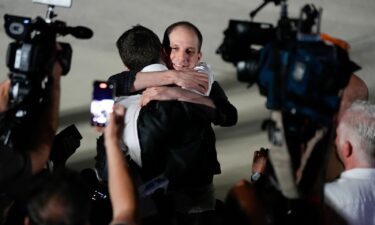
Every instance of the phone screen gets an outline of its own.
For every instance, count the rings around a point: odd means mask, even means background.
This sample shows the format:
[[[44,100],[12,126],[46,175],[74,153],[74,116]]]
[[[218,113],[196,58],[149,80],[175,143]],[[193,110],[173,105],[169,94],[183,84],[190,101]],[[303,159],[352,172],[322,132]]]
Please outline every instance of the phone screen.
[[[113,96],[114,90],[113,85],[108,83],[104,81],[94,81],[93,86],[93,94],[90,108],[91,116],[91,125],[94,126],[99,126],[104,127],[107,123],[109,114],[112,112],[113,108],[114,100]]]

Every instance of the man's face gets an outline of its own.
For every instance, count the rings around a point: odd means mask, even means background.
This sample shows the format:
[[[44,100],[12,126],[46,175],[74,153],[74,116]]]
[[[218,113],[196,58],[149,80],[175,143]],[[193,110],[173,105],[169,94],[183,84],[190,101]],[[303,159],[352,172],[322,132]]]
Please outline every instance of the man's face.
[[[171,61],[175,70],[193,69],[200,60],[202,55],[198,48],[199,42],[197,35],[190,29],[186,27],[182,26],[178,26],[172,30],[172,31],[169,35],[171,51],[170,56]]]

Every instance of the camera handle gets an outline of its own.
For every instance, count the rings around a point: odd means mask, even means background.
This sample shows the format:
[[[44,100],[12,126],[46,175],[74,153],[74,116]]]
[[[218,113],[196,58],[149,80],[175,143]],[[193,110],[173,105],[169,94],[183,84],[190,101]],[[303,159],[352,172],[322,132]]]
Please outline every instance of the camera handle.
[[[48,5],[48,8],[46,13],[46,17],[45,19],[46,23],[51,23],[53,22],[53,18],[54,18],[58,15],[53,12],[55,11],[53,11],[55,6],[53,5]]]
[[[252,22],[253,20],[253,19],[258,12],[269,3],[272,2],[274,2],[275,5],[279,5],[281,2],[285,2],[287,0],[264,0],[264,2],[254,10],[250,12],[250,17]]]

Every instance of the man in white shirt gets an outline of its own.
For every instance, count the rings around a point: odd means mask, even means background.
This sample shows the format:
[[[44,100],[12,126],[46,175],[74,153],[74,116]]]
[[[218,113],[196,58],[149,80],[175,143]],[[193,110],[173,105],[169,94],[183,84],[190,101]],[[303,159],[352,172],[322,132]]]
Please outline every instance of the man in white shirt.
[[[220,165],[217,160],[214,134],[210,124],[214,116],[214,109],[206,105],[186,102],[177,97],[167,101],[153,101],[142,107],[138,104],[140,95],[135,95],[128,97],[120,98],[119,103],[127,108],[127,112],[125,116],[125,134],[124,141],[131,158],[139,167],[139,174],[144,182],[151,182],[163,174],[169,181],[167,197],[169,206],[158,207],[160,211],[164,210],[168,215],[161,215],[162,219],[171,220],[170,216],[176,214],[178,219],[204,222],[206,218],[213,218],[213,212],[215,204],[212,181],[214,175],[220,173]],[[160,41],[154,33],[148,29],[138,25],[127,31],[118,39],[117,44],[121,58],[125,66],[131,71],[142,71],[147,72],[167,69],[163,63],[163,51]],[[150,210],[143,209],[141,203],[141,214],[143,218],[154,215]],[[200,64],[196,70],[204,74],[208,67]],[[210,93],[199,93],[207,96]]]
[[[348,224],[353,224],[357,225],[366,224],[375,224],[375,138],[375,106],[365,101],[355,101],[344,113],[341,118],[337,130],[336,144],[337,150],[337,154],[344,166],[345,171],[341,173],[340,178],[333,182],[327,183],[324,188],[325,196],[325,201],[330,210],[333,210],[337,216]],[[333,224],[339,222],[336,216],[330,216]]]
[[[145,72],[155,72],[166,71],[168,69],[163,61],[162,53],[163,51],[160,47],[160,43],[157,43],[158,37],[151,31],[145,30],[148,29],[141,26],[136,26],[124,32],[118,40],[118,46],[120,55],[126,67],[130,70]],[[125,122],[125,130],[123,139],[126,146],[124,150],[128,152],[131,158],[138,166],[142,167],[141,152],[138,135],[137,126],[137,121],[141,107],[141,94],[134,94],[136,95],[118,97],[116,101],[127,109],[124,122]],[[208,76],[208,87],[205,93],[202,93],[197,90],[186,88],[188,90],[204,96],[209,96],[212,84],[214,80],[213,78],[213,74],[208,65],[202,62],[194,67],[194,70]],[[148,39],[141,44],[134,43],[140,39]],[[178,99],[177,94],[174,98]],[[133,53],[137,51],[137,55]]]

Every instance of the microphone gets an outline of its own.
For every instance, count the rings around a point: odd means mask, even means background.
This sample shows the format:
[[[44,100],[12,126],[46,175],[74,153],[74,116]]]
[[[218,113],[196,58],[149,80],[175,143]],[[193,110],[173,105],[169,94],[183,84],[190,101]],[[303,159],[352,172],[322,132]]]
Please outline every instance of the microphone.
[[[89,28],[82,26],[78,26],[74,27],[66,26],[66,23],[62,21],[57,20],[55,21],[51,24],[46,23],[42,18],[38,17],[37,18],[35,23],[34,21],[34,25],[36,29],[41,30],[52,29],[53,33],[60,34],[64,36],[68,34],[70,34],[75,37],[81,39],[90,39],[93,35],[93,31]]]
[[[63,35],[70,34],[75,37],[81,39],[90,39],[93,35],[93,31],[89,28],[82,26],[78,26],[74,27],[64,27],[64,29],[60,30],[60,33]]]

